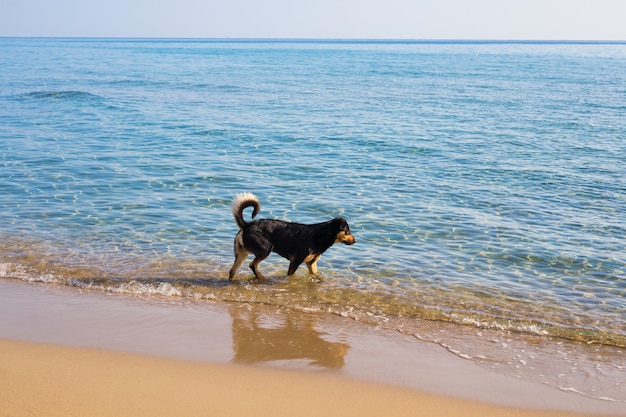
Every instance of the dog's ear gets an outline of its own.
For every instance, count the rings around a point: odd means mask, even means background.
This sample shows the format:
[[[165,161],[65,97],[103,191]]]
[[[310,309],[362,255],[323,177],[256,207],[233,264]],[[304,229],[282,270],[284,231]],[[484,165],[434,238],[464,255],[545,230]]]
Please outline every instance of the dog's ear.
[[[344,231],[349,232],[350,230],[348,223],[344,218],[338,217],[334,219],[334,222],[336,226],[338,231]]]

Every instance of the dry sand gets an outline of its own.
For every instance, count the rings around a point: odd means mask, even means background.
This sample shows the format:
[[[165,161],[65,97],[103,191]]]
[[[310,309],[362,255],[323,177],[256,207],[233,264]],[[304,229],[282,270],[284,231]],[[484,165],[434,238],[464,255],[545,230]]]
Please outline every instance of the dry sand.
[[[518,410],[417,392],[413,390],[372,383],[362,382],[331,375],[229,365],[198,363],[151,357],[119,352],[12,341],[0,340],[0,416],[24,416],[195,416],[211,415],[220,416],[414,416],[566,416],[566,413]]]
[[[608,414],[626,416],[623,404],[613,404],[492,373],[451,354],[439,346],[337,317],[297,313],[260,306],[137,298],[80,291],[68,288],[0,280],[0,416],[200,416],[204,415],[235,416],[379,415],[398,416],[540,416]]]

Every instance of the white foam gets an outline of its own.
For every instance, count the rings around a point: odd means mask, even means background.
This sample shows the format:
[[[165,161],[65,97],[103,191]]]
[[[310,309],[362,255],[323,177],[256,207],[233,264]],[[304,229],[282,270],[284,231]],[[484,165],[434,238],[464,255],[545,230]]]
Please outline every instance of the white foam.
[[[18,279],[29,282],[56,283],[60,281],[58,279],[54,274],[48,273],[39,273],[21,264],[8,262],[9,263],[0,263],[0,278]]]
[[[528,333],[546,336],[549,335],[548,331],[535,324],[517,323],[512,322],[504,323],[492,321],[479,320],[472,317],[465,317],[460,321],[464,324],[470,324],[480,328],[492,329],[505,331],[509,330],[520,331]]]
[[[109,287],[111,292],[117,292],[138,295],[153,295],[176,296],[182,296],[181,292],[170,284],[161,282],[157,285],[142,283],[134,280],[123,284],[122,284],[117,287]]]

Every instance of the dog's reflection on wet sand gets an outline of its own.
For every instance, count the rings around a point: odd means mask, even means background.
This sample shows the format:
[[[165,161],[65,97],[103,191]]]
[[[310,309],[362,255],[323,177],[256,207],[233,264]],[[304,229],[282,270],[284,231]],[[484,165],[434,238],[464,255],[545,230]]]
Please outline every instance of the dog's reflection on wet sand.
[[[256,364],[286,361],[306,361],[308,366],[339,370],[345,365],[345,357],[350,347],[347,343],[336,341],[331,341],[327,334],[316,329],[317,319],[316,315],[289,314],[291,313],[265,315],[256,309],[249,310],[241,307],[231,307],[233,347],[234,353],[233,362],[245,364]]]

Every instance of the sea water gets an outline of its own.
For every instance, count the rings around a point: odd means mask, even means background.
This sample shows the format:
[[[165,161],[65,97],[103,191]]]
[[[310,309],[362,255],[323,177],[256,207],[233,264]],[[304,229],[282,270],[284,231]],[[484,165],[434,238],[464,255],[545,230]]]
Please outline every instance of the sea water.
[[[624,382],[626,321],[626,43],[194,40],[118,39],[34,39],[0,38],[0,277],[61,284],[112,292],[259,303],[347,316],[440,343],[459,355],[518,372],[531,366],[524,345],[550,341],[545,363],[572,349],[566,367],[588,354],[586,374],[612,382],[611,395],[595,395],[618,400]],[[244,264],[233,283],[227,280],[237,228],[230,209],[235,194],[246,191],[258,195],[262,205],[260,217],[316,224],[341,215],[348,220],[358,243],[329,249],[318,263],[320,275],[312,278],[302,266],[295,276],[285,277],[288,261],[274,254],[259,265],[269,282],[250,283],[251,273]],[[556,377],[552,385],[581,392],[585,389],[572,378],[562,387]],[[485,344],[460,341],[467,332]]]

